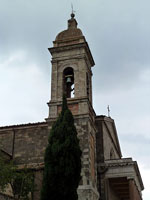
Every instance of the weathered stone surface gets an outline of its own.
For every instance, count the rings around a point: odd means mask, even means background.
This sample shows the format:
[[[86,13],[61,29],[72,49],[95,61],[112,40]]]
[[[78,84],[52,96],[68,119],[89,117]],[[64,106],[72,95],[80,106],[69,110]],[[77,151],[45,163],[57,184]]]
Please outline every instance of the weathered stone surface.
[[[17,165],[18,164],[22,164],[39,163],[43,162],[43,157],[45,149],[47,145],[48,138],[49,132],[47,123],[42,123],[40,124],[33,124],[10,127],[5,127],[7,128],[0,129],[0,140],[2,144],[2,149],[3,149],[9,153],[13,158]]]

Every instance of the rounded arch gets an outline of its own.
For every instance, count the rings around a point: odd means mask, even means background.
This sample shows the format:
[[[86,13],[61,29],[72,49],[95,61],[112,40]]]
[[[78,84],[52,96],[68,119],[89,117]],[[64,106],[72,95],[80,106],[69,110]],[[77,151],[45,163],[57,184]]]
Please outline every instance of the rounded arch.
[[[58,68],[58,72],[59,72],[63,73],[66,68],[72,68],[74,72],[77,71],[78,67],[77,68],[77,64],[72,64],[66,63],[66,64],[62,66],[62,65]]]
[[[72,74],[74,74],[74,69],[71,67],[67,67],[63,70],[63,74],[67,75]]]

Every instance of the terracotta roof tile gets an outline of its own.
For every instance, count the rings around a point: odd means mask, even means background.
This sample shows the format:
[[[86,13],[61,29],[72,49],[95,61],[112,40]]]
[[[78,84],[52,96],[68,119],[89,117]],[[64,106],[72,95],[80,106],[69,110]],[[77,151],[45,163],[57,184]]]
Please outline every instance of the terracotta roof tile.
[[[11,125],[5,126],[1,126],[0,129],[14,128],[26,126],[40,125],[44,125],[45,124],[46,126],[47,122],[36,122],[34,123],[21,124]]]

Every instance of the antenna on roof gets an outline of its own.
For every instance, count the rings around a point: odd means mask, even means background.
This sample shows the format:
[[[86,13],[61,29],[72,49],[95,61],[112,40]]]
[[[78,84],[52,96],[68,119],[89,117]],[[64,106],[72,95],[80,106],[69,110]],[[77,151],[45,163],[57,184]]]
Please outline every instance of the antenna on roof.
[[[108,112],[108,117],[110,117],[110,108],[108,104],[107,108]]]

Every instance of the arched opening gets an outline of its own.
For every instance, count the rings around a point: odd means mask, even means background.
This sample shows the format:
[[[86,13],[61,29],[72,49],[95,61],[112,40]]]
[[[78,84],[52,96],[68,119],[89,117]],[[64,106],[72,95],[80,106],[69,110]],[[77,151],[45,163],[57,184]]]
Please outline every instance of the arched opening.
[[[63,73],[63,83],[64,93],[65,93],[67,98],[73,98],[74,96],[74,73],[72,68],[70,67],[69,67],[65,69]]]

